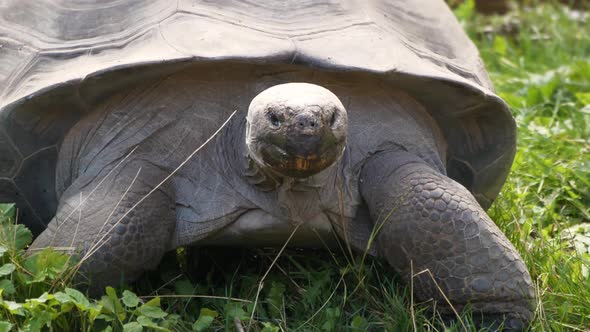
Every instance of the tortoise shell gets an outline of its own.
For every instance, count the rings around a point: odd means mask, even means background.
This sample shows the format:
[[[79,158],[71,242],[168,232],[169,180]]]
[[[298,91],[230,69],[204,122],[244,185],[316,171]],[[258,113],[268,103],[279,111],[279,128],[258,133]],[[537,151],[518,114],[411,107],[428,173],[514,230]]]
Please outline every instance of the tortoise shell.
[[[8,0],[0,2],[0,201],[17,202],[21,220],[37,234],[54,215],[58,199],[55,188],[55,167],[60,144],[68,130],[96,104],[110,94],[145,78],[168,74],[196,63],[225,62],[266,65],[282,64],[311,67],[323,71],[362,72],[381,77],[385,83],[401,87],[422,103],[441,126],[448,144],[445,158],[449,175],[470,190],[485,209],[497,195],[508,174],[515,153],[516,139],[515,123],[505,103],[495,94],[476,49],[444,2],[437,0],[295,0],[291,1],[249,0],[103,0]]]

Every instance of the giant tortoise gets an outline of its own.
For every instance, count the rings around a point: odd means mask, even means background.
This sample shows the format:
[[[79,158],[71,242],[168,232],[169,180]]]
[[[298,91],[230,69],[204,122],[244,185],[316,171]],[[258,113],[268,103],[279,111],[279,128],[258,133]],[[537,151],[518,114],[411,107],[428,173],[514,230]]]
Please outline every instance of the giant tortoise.
[[[257,246],[282,245],[295,230],[290,246],[321,247],[343,241],[352,248],[384,259],[407,280],[412,279],[417,300],[434,299],[441,314],[452,313],[447,298],[455,309],[469,308],[482,313],[483,321],[505,321],[506,326],[520,328],[532,318],[534,294],[531,279],[519,254],[486,213],[507,177],[515,152],[516,126],[505,103],[494,93],[476,49],[442,0],[296,0],[290,1],[198,0],[160,1],[7,0],[0,2],[0,201],[17,202],[21,220],[38,235],[31,248],[53,246],[68,249],[82,260],[82,270],[94,288],[135,278],[157,265],[164,253],[179,246],[230,245]]]

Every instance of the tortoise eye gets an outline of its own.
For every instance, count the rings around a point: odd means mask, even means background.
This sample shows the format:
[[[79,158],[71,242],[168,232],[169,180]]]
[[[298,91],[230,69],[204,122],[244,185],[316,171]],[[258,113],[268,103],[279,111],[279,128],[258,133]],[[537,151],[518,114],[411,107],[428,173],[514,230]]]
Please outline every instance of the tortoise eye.
[[[331,127],[334,126],[334,125],[336,121],[337,115],[336,116],[337,111],[335,110],[334,110],[331,116],[330,121],[330,125]]]
[[[275,112],[272,111],[267,114],[268,118],[272,126],[277,127],[281,126],[280,125],[280,121],[278,117]]]

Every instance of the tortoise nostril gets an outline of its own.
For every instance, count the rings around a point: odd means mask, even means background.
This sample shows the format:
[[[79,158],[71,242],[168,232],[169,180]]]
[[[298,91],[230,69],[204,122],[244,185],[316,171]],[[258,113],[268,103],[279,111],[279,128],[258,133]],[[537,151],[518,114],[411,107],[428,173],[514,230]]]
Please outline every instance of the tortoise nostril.
[[[315,128],[319,126],[319,124],[315,117],[304,115],[298,117],[296,124],[297,128],[301,130],[310,129],[317,129]]]

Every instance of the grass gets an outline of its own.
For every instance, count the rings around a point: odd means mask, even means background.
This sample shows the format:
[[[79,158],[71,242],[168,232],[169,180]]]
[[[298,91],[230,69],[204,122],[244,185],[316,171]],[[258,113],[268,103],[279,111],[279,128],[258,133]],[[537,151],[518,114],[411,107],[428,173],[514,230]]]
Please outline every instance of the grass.
[[[423,306],[413,302],[408,286],[403,286],[396,275],[379,261],[369,259],[362,261],[337,252],[288,249],[277,258],[278,249],[243,250],[238,248],[203,249],[196,253],[184,248],[167,256],[158,270],[147,274],[131,290],[108,289],[100,300],[91,300],[69,288],[64,276],[72,263],[56,252],[46,251],[42,260],[23,256],[23,247],[31,240],[25,229],[9,225],[7,220],[11,213],[5,210],[0,233],[0,289],[0,331],[16,328],[34,331],[49,324],[53,330],[115,330],[138,331],[143,328],[182,331],[222,330],[233,331],[241,327],[255,331],[410,331],[444,331],[439,318],[425,311]],[[499,197],[489,212],[521,253],[535,281],[539,297],[538,309],[531,329],[535,331],[555,331],[590,330],[590,247],[590,209],[590,16],[558,5],[543,5],[530,9],[516,8],[506,15],[485,17],[474,13],[469,1],[455,11],[480,51],[497,91],[511,106],[518,125],[519,134],[518,151],[511,174]],[[447,329],[461,331],[461,326],[456,324]],[[469,313],[464,313],[463,320],[470,321]]]
[[[588,13],[574,12],[565,7],[540,6],[528,10],[518,9],[502,17],[474,17],[466,20],[467,29],[478,46],[498,92],[511,106],[518,125],[519,139],[518,150],[512,172],[490,214],[517,247],[536,281],[541,300],[533,330],[590,330],[590,280],[588,276],[590,257],[587,242],[588,229],[583,229],[590,221],[590,97],[590,21]]]

